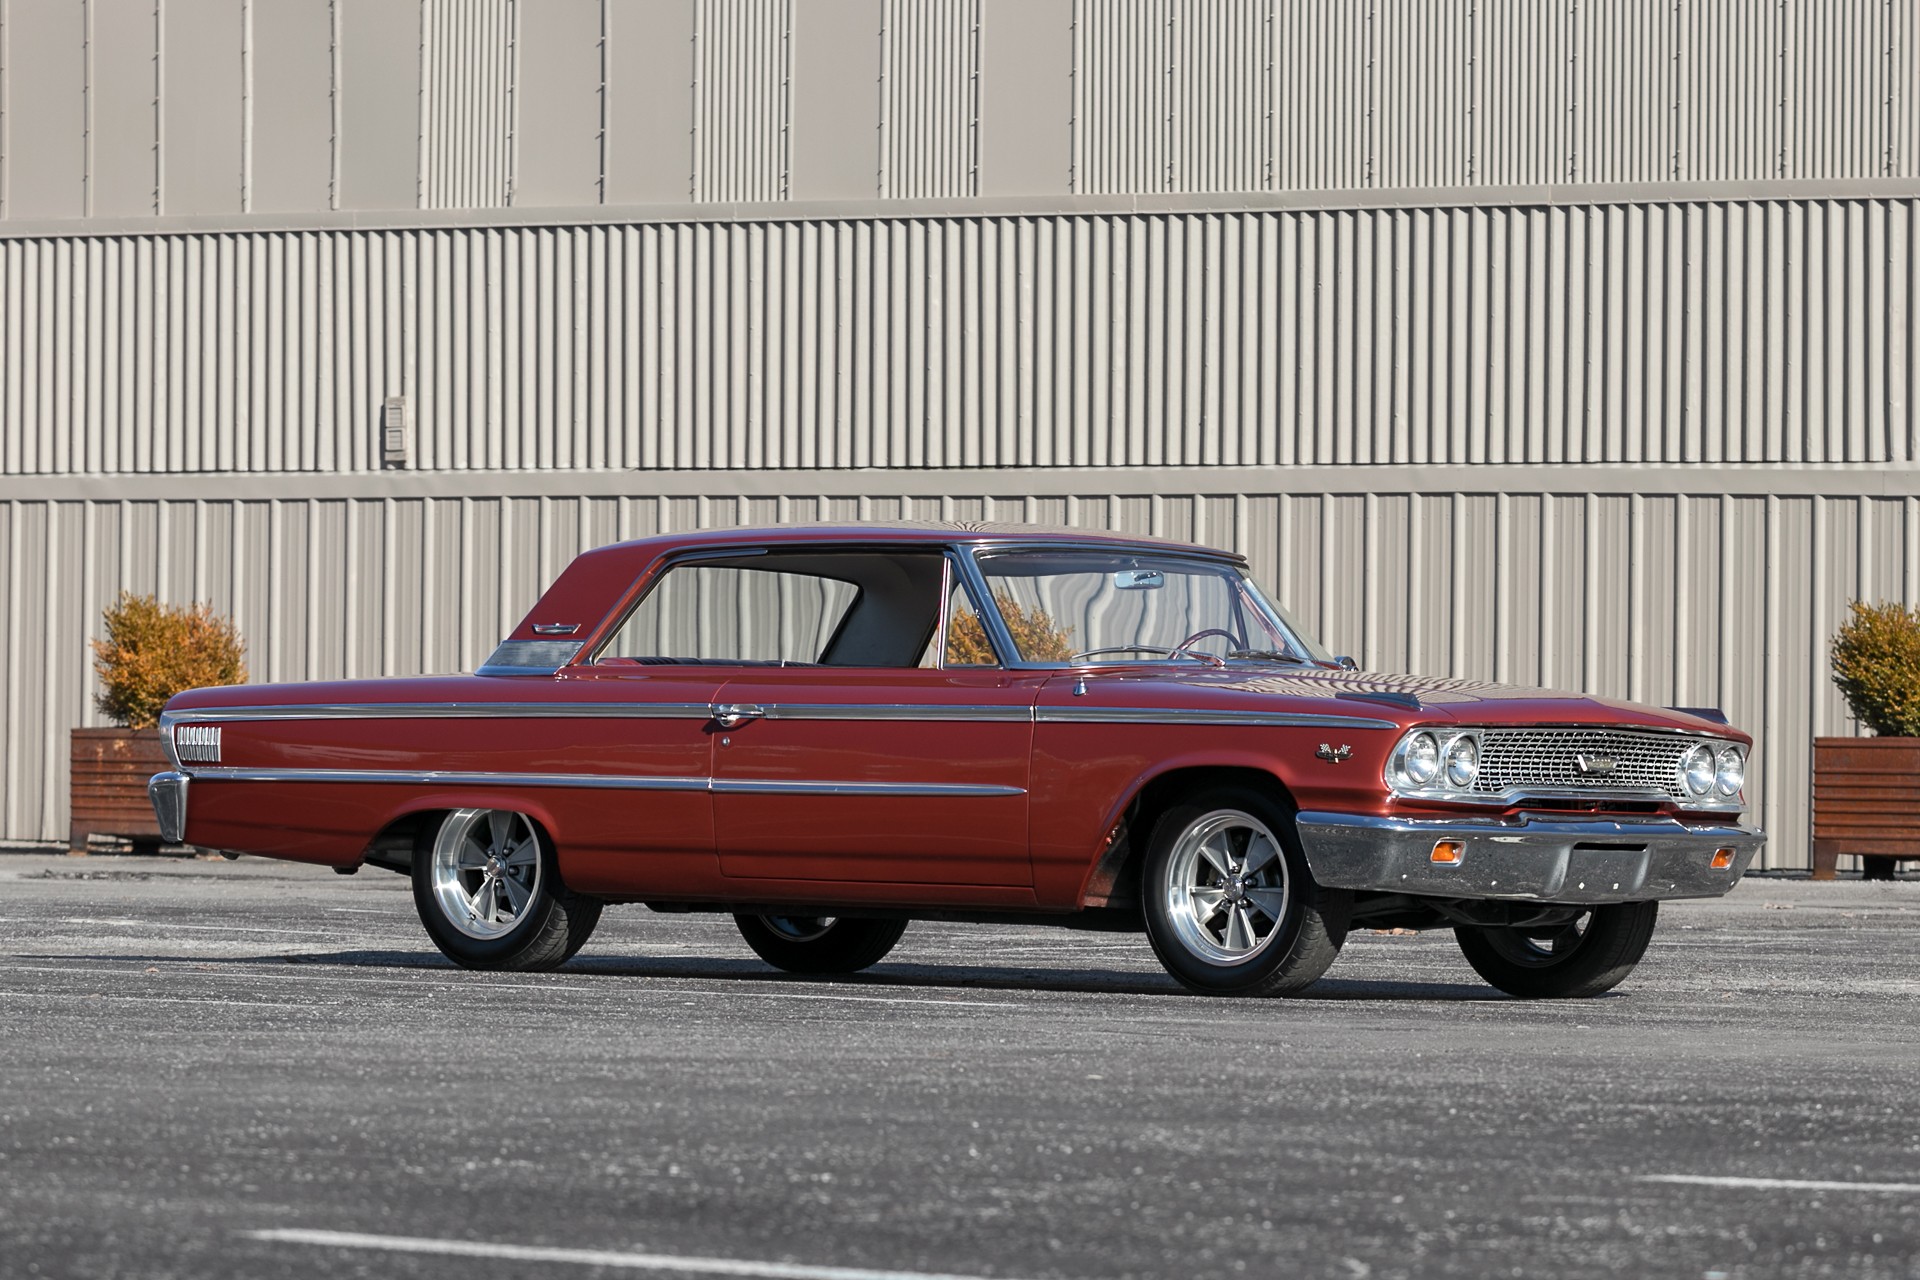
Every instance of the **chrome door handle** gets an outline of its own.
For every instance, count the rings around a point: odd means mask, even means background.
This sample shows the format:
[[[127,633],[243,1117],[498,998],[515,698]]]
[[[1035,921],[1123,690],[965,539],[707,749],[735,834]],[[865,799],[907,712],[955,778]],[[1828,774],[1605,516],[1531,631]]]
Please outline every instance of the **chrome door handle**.
[[[722,729],[732,729],[748,721],[764,717],[767,712],[763,706],[747,704],[718,704],[713,707],[713,721]]]

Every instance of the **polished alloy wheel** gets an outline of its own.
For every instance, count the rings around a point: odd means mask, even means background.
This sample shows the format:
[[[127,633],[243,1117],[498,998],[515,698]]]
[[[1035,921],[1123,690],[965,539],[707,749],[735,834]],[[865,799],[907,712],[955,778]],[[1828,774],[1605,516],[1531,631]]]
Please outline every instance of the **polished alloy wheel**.
[[[1243,811],[1227,809],[1204,813],[1181,833],[1167,861],[1164,890],[1167,915],[1182,944],[1196,956],[1217,964],[1237,964],[1261,954],[1272,942],[1287,912],[1291,889],[1287,865],[1273,832],[1259,819]]]
[[[834,917],[788,916],[764,915],[760,917],[768,928],[785,940],[800,943],[816,941],[826,936],[833,928],[836,922]]]
[[[472,809],[455,811],[441,827],[431,853],[431,881],[434,898],[449,923],[467,937],[485,941],[503,937],[520,924],[539,895],[543,871],[538,835],[525,815],[505,811]]]

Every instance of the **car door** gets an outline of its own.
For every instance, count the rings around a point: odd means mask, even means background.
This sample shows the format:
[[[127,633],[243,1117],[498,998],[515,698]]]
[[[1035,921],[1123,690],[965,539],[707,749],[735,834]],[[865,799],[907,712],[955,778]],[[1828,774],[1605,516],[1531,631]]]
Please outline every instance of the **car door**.
[[[871,886],[969,886],[1029,890],[1028,780],[1033,708],[1045,674],[1005,670],[985,642],[971,598],[950,573],[939,581],[941,625],[930,641],[922,630],[901,664],[831,665],[848,646],[842,638],[829,645],[828,664],[737,671],[721,689],[714,762],[714,805],[722,871],[730,878],[768,882],[833,882]],[[857,632],[864,619],[857,611],[841,623],[840,632]],[[883,643],[858,650],[870,656],[887,649]]]
[[[721,689],[714,777],[714,807],[721,866],[725,876],[768,881],[830,881],[869,884],[1030,887],[1027,791],[1033,705],[1044,677],[993,670],[793,669],[740,675]]]

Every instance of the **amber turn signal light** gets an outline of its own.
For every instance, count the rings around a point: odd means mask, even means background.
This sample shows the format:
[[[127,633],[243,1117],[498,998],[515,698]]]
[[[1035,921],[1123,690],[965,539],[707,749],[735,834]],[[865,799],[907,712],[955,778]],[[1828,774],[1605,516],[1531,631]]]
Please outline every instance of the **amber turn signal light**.
[[[1727,869],[1733,864],[1734,850],[1730,848],[1722,848],[1715,851],[1711,858],[1710,865],[1712,869]]]
[[[1446,865],[1458,865],[1462,860],[1465,845],[1459,841],[1443,840],[1435,843],[1430,856],[1431,863]]]

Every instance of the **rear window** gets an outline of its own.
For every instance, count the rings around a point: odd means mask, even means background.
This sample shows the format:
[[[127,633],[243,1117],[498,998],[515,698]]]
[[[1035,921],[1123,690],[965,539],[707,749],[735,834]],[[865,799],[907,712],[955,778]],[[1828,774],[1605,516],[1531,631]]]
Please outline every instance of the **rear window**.
[[[782,663],[820,663],[859,592],[850,582],[808,573],[694,564],[674,566],[648,594],[598,655],[598,662],[629,660]]]

